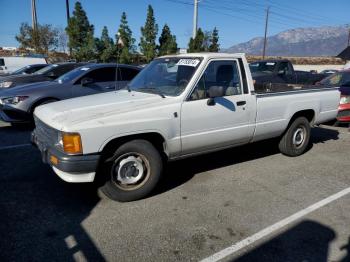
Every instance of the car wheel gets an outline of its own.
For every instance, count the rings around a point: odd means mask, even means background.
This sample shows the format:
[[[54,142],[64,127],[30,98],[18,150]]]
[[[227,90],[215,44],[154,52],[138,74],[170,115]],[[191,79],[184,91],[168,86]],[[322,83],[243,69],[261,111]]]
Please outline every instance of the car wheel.
[[[303,154],[306,150],[308,146],[310,139],[311,128],[308,120],[304,117],[298,117],[291,123],[286,131],[281,138],[279,144],[279,149],[281,153],[285,155],[294,157]]]
[[[154,146],[149,141],[143,140],[134,140],[121,145],[115,152],[111,161],[106,162],[103,171],[106,182],[100,189],[103,194],[112,200],[124,202],[137,200],[146,197],[156,186],[161,176],[163,164],[160,154]]]

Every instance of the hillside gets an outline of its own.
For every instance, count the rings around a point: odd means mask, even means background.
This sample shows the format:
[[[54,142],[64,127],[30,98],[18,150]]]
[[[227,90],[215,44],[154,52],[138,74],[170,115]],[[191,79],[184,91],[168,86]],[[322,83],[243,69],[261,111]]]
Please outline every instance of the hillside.
[[[300,28],[288,30],[272,36],[268,37],[266,54],[272,56],[334,56],[341,52],[346,47],[348,35],[348,29],[344,26],[331,27],[327,26],[328,27],[310,28]],[[261,55],[262,53],[264,38],[262,37],[256,37],[247,42],[235,45],[222,51],[227,52],[243,52],[252,55]]]

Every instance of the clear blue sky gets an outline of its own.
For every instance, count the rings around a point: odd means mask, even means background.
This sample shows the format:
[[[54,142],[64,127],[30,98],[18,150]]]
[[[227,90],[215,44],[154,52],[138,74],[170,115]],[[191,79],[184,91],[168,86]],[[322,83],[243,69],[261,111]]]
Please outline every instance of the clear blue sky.
[[[350,22],[350,0],[336,0],[330,1],[308,0],[200,0],[199,7],[199,26],[206,30],[212,30],[215,25],[219,30],[220,41],[221,47],[226,48],[234,44],[246,41],[254,37],[264,35],[264,23],[265,9],[268,4],[271,8],[269,34],[272,35],[284,30],[299,27],[314,27],[326,25],[343,25]],[[110,36],[114,36],[118,28],[121,14],[124,10],[127,14],[129,23],[138,44],[140,35],[140,27],[145,23],[147,5],[151,4],[155,11],[155,15],[160,31],[164,23],[168,23],[172,31],[177,36],[179,47],[186,47],[192,31],[193,0],[81,0],[83,7],[87,13],[90,21],[95,27],[95,35],[100,37],[102,26],[107,25]],[[26,22],[31,23],[31,0],[0,0],[1,19],[0,28],[0,46],[18,46],[15,36],[21,23]],[[42,24],[50,24],[64,28],[66,24],[65,0],[37,0],[37,10],[38,22]],[[70,0],[71,13],[74,6],[75,0]]]

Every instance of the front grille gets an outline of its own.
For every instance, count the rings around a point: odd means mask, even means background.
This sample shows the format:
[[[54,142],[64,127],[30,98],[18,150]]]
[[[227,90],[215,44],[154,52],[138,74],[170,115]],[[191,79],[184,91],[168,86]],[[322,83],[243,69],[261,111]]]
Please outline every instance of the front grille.
[[[343,117],[350,117],[350,110],[341,110],[343,111],[339,111],[337,116],[338,118]]]
[[[36,117],[34,117],[35,123],[35,129],[34,131],[37,138],[43,144],[52,146],[57,142],[58,134],[59,131],[49,126],[42,121]]]

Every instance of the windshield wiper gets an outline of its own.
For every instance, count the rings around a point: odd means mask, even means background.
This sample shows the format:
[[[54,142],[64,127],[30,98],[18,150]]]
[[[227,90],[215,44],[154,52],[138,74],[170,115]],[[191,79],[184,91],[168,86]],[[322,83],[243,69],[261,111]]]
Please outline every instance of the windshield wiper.
[[[153,91],[159,95],[163,98],[165,98],[165,96],[161,91],[160,89],[153,87],[144,87],[142,88],[138,88],[138,90]]]

